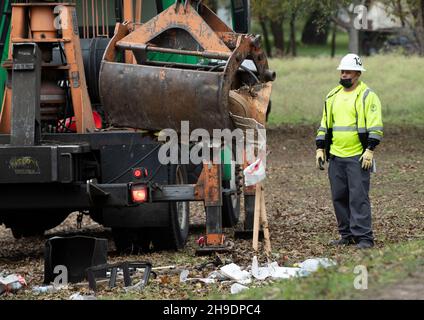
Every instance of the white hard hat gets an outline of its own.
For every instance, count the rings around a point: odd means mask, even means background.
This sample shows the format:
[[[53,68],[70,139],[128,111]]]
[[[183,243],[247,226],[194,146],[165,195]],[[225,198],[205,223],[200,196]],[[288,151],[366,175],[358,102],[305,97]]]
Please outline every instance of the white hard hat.
[[[362,60],[361,59],[358,55],[351,53],[349,53],[342,58],[337,70],[344,70],[361,71],[366,71],[366,70],[363,66]]]

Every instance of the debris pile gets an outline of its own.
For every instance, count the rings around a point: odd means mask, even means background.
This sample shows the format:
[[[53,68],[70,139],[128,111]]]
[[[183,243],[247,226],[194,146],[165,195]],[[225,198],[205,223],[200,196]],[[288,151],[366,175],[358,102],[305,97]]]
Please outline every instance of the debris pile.
[[[249,288],[247,285],[269,279],[275,280],[280,279],[287,279],[297,277],[304,277],[308,276],[322,268],[328,268],[337,265],[334,261],[327,258],[311,258],[297,264],[293,267],[280,267],[277,262],[268,263],[264,266],[260,266],[257,258],[255,255],[252,260],[252,264],[248,268],[244,269],[234,263],[227,264],[223,266],[218,270],[212,271],[206,278],[198,277],[193,278],[189,277],[189,270],[182,270],[180,274],[180,282],[202,282],[208,284],[229,282],[233,282],[230,290],[233,295]]]

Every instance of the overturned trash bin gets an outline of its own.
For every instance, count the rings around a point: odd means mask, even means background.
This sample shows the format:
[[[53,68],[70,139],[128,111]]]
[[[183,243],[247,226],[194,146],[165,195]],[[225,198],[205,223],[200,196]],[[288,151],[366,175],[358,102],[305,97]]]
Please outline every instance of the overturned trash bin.
[[[45,261],[44,282],[46,284],[52,283],[59,273],[54,269],[58,266],[62,266],[66,267],[68,278],[68,282],[73,283],[77,283],[83,281],[87,278],[86,271],[87,268],[107,263],[107,239],[98,238],[83,236],[75,236],[71,237],[53,237],[46,241],[44,256]],[[106,270],[100,270],[96,272],[96,276],[101,277],[106,277]]]

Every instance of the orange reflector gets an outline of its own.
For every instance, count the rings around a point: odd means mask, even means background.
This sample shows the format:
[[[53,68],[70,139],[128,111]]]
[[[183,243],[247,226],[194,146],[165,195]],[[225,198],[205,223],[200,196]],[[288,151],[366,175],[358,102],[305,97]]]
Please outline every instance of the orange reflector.
[[[132,186],[131,193],[132,197],[132,201],[135,203],[142,203],[147,201],[148,197],[148,191],[147,186],[143,185],[134,185],[136,186]]]

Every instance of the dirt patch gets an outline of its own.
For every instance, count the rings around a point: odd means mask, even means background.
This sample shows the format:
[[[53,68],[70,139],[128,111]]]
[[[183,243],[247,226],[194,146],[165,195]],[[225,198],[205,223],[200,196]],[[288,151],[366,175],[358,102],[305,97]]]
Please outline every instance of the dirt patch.
[[[365,295],[365,299],[391,300],[423,300],[424,298],[423,291],[424,293],[424,269],[409,275],[407,278],[394,284],[381,288],[377,290],[373,290]]]
[[[280,264],[290,265],[311,257],[329,257],[341,262],[341,255],[358,254],[355,248],[332,248],[327,246],[328,240],[338,238],[336,223],[331,200],[327,172],[315,169],[314,127],[288,126],[280,128],[268,130],[268,146],[269,154],[267,168],[268,174],[265,186],[267,211],[269,219],[274,257]],[[378,172],[372,176],[370,196],[372,205],[373,223],[377,250],[387,244],[422,238],[424,234],[424,150],[421,145],[424,138],[424,129],[393,127],[387,127],[383,144],[376,150],[377,168]],[[179,284],[179,270],[186,269],[190,270],[190,277],[207,276],[209,272],[217,268],[213,264],[200,268],[202,264],[216,260],[216,257],[196,257],[194,253],[197,246],[196,241],[204,232],[204,227],[198,224],[204,221],[204,217],[192,217],[193,227],[186,248],[179,252],[160,252],[128,257],[114,255],[114,247],[110,232],[85,217],[82,230],[76,230],[75,214],[69,217],[61,226],[47,232],[44,238],[37,238],[14,240],[10,231],[0,225],[0,272],[3,271],[23,274],[31,286],[41,284],[43,277],[43,252],[45,239],[54,235],[83,233],[108,238],[110,246],[110,262],[115,262],[123,259],[149,261],[155,266],[176,265],[178,270],[172,272],[166,271],[158,271],[158,278],[153,280],[143,292],[127,298],[173,299],[202,298],[213,292],[229,293],[229,284],[209,285],[198,283]],[[226,236],[235,243],[234,252],[218,256],[223,263],[234,262],[242,266],[249,266],[252,257],[251,240],[234,240],[232,230],[226,230]],[[10,298],[67,298],[71,293],[67,292],[44,296],[34,296],[29,292],[23,292]],[[108,299],[124,293],[121,289],[101,291],[102,296]],[[260,255],[260,260],[265,261],[264,257]]]

